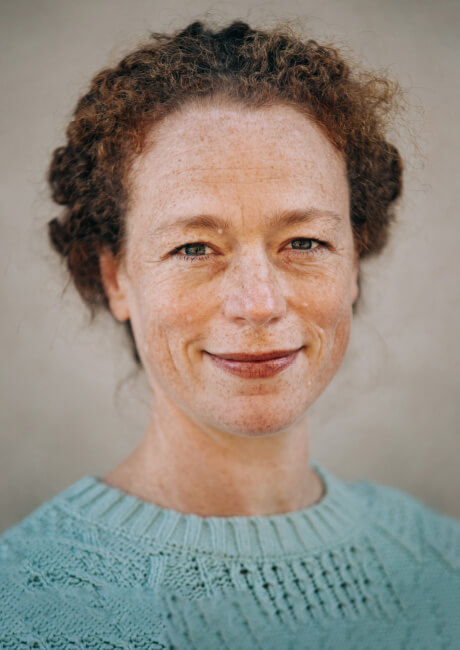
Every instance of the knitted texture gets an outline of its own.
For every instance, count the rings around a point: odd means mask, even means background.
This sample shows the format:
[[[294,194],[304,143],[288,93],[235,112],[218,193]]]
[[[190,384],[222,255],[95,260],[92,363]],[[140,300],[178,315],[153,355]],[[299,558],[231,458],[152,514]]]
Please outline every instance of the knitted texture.
[[[325,493],[319,503],[302,510],[270,516],[226,517],[201,517],[162,508],[106,485],[96,476],[85,476],[0,535],[0,648],[184,649],[339,650],[431,650],[460,648],[460,520],[444,516],[401,490],[365,481],[345,482],[312,461],[325,486]]]

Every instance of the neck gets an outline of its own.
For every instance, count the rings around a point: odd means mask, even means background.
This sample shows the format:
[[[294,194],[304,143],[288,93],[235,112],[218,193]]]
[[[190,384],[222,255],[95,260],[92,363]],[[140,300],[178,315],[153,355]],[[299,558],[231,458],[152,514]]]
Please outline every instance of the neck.
[[[158,506],[187,514],[195,514],[203,517],[218,516],[223,517],[282,514],[306,508],[322,499],[323,483],[309,463],[309,449],[308,432],[305,420],[288,430],[271,435],[243,436],[198,426],[171,402],[163,401],[160,409],[157,400],[141,443],[122,463],[102,478],[103,482]]]

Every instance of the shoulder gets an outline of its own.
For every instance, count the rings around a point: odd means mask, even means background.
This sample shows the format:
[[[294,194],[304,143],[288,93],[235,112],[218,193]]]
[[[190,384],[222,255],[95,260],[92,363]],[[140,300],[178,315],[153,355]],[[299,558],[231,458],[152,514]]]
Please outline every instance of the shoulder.
[[[460,572],[460,519],[448,515],[431,507],[421,499],[398,488],[365,480],[360,480],[350,484],[350,488],[356,491],[364,498],[366,514],[372,522],[375,527],[402,543],[406,543],[418,553],[420,559],[437,559],[451,569]]]
[[[145,598],[140,583],[146,569],[142,561],[123,539],[116,537],[113,531],[103,528],[67,509],[61,499],[54,497],[11,528],[7,528],[0,536],[0,647],[71,647],[105,647],[110,638],[110,647],[163,647],[147,636],[146,625],[152,625],[151,602]],[[134,623],[134,631],[126,628],[131,616]],[[129,642],[123,637],[129,635]]]
[[[54,549],[50,541],[56,531],[52,523],[53,519],[47,501],[23,519],[5,530],[0,536],[0,599],[2,603],[0,610],[0,647],[17,647],[23,643],[30,643],[29,648],[35,640],[30,638],[30,623],[35,624],[43,615],[43,609],[49,605],[49,593],[43,599],[43,589],[47,579],[46,575],[51,566]]]
[[[72,496],[80,492],[92,483],[92,477],[84,476],[51,497],[22,519],[5,530],[0,535],[0,570],[4,570],[9,564],[29,562],[33,561],[39,564],[46,563],[48,559],[54,563],[57,557],[51,554],[51,549],[56,550],[57,545],[63,549],[68,549],[86,541],[90,541],[91,535],[92,522],[81,516],[77,509],[71,509]]]
[[[11,580],[15,582],[17,587],[27,590],[30,585],[36,586],[63,555],[77,544],[79,535],[83,532],[84,526],[80,526],[80,532],[66,512],[59,507],[59,494],[41,505],[24,518],[8,528],[0,534],[0,570],[3,585],[5,581]]]

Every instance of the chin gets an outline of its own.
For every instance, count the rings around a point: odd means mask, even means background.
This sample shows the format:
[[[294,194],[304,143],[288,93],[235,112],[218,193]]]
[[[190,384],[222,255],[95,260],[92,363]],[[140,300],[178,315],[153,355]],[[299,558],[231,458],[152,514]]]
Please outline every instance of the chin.
[[[306,409],[304,404],[291,403],[291,407],[286,407],[286,397],[280,395],[280,403],[274,398],[273,393],[262,396],[241,396],[226,403],[226,409],[211,414],[211,419],[208,415],[208,423],[214,428],[227,431],[229,433],[245,437],[259,437],[272,435],[286,430],[298,421],[304,414]]]

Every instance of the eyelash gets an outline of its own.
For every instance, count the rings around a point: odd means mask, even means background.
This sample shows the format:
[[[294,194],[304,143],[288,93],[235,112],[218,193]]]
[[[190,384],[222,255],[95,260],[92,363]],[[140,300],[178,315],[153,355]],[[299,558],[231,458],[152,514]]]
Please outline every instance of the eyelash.
[[[184,261],[191,262],[193,263],[199,260],[201,261],[205,261],[211,257],[211,254],[197,255],[183,255],[179,254],[180,250],[189,246],[196,246],[201,244],[208,247],[208,245],[203,242],[193,242],[182,245],[171,252],[171,256],[174,256]],[[326,247],[326,243],[316,239],[300,237],[294,239],[289,242],[304,240],[317,243],[318,247],[307,249],[292,249],[295,253],[299,252],[302,253],[317,254],[316,251],[321,252]]]

